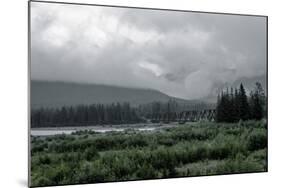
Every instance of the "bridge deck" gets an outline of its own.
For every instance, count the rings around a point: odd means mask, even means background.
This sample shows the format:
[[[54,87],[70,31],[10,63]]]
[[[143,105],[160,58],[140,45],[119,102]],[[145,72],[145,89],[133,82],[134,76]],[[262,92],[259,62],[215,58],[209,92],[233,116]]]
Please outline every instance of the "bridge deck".
[[[169,122],[169,121],[188,122],[188,121],[192,122],[204,120],[211,121],[215,121],[216,111],[215,109],[209,109],[207,110],[197,110],[178,112],[180,113],[173,112],[167,113],[169,112],[163,113],[152,114],[151,119],[151,121],[165,121]]]

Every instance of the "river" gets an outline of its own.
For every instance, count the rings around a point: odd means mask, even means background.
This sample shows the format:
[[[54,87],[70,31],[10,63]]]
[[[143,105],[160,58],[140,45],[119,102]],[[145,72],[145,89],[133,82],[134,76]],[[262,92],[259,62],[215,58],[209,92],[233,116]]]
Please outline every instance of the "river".
[[[52,127],[48,128],[31,128],[31,132],[30,130],[31,135],[36,136],[46,136],[62,134],[70,134],[77,131],[85,130],[89,130],[94,131],[100,133],[112,132],[113,131],[117,132],[124,131],[130,129],[141,131],[155,131],[153,130],[179,126],[176,124],[172,124],[174,123],[168,124],[162,124],[156,123],[158,124],[149,123],[151,124],[138,124],[126,125],[98,126],[92,126],[72,127],[64,127],[56,128]]]

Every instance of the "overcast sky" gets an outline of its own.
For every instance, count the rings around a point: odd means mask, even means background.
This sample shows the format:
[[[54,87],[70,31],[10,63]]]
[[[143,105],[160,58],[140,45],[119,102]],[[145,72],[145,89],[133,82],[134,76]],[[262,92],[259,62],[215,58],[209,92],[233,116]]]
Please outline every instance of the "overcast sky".
[[[245,77],[251,78],[266,75],[266,19],[262,17],[239,16],[184,12],[118,8],[91,6],[56,4],[31,2],[31,79],[36,80],[49,80],[94,83],[156,89],[172,96],[190,99],[200,98],[209,95],[213,88],[226,83],[230,83]]]

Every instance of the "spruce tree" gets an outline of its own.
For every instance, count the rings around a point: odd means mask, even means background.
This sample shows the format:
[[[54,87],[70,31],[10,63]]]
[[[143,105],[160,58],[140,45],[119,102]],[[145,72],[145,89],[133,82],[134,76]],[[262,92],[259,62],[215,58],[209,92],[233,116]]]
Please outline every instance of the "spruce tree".
[[[222,112],[221,97],[223,95],[218,94],[217,99],[216,114],[216,121],[218,122],[222,122]]]
[[[234,122],[238,122],[240,118],[239,117],[239,93],[237,88],[235,88],[234,97],[234,115],[233,119],[234,117]]]
[[[230,117],[230,122],[235,122],[236,120],[235,115],[236,117],[235,106],[235,98],[233,89],[231,86],[230,96],[229,109],[230,113],[229,111]]]
[[[232,122],[232,116],[231,112],[232,111],[231,107],[232,109],[231,104],[231,98],[229,92],[229,90],[228,87],[224,96],[224,118],[225,122]]]
[[[251,119],[259,120],[262,119],[263,115],[263,107],[264,93],[260,83],[256,83],[255,91],[251,92],[250,98],[251,110]]]
[[[246,120],[248,120],[250,117],[250,110],[247,97],[246,92],[242,83],[240,85],[238,97],[238,115],[239,119]]]

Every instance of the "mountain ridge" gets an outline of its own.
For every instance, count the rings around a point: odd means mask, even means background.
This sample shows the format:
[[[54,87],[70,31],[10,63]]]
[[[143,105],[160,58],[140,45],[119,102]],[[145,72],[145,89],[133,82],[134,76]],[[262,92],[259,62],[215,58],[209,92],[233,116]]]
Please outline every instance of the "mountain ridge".
[[[171,99],[173,99],[180,103],[194,103],[199,101],[189,100],[173,97],[170,96],[157,90],[140,88],[134,88],[105,85],[100,84],[80,83],[69,82],[53,81],[31,80],[31,108],[35,108],[46,107],[50,108],[55,107],[80,105],[81,104],[85,105],[101,103],[102,104],[108,104],[118,102],[120,103],[129,102],[133,105],[145,104],[156,101],[162,102],[166,102]]]

